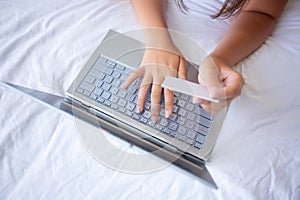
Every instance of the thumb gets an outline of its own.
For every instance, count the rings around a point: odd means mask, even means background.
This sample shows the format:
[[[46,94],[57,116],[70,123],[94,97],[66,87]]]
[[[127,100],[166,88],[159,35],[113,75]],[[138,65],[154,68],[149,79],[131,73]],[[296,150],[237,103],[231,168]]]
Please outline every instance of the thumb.
[[[220,77],[221,77],[219,70],[217,66],[211,58],[212,57],[206,57],[201,63],[199,67],[199,71],[198,80],[201,85],[206,86],[211,97],[211,98],[220,99],[225,99],[225,92],[224,90],[222,81]]]

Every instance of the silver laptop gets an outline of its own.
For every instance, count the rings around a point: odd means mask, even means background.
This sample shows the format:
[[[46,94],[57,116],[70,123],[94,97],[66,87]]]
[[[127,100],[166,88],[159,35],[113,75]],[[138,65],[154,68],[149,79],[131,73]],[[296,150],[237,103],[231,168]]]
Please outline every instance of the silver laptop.
[[[150,104],[150,90],[147,96],[144,109],[142,113],[135,112],[139,87],[141,80],[137,80],[127,89],[122,89],[121,85],[134,70],[138,67],[142,59],[144,51],[144,43],[122,34],[110,30],[92,55],[88,60],[66,93],[65,104],[72,105],[73,111],[78,108],[106,122],[105,126],[109,129],[115,127],[124,130],[124,135],[119,135],[123,138],[128,139],[128,133],[138,136],[140,145],[143,146],[148,143],[157,147],[166,149],[176,155],[185,162],[191,162],[199,166],[204,164],[208,157],[214,146],[222,125],[226,111],[222,111],[218,114],[213,116],[203,110],[200,105],[192,104],[192,97],[181,93],[175,92],[173,110],[172,116],[166,119],[164,115],[164,100],[161,101],[161,110],[157,123],[151,122]],[[195,74],[198,74],[196,65],[188,62],[188,80],[197,82]]]

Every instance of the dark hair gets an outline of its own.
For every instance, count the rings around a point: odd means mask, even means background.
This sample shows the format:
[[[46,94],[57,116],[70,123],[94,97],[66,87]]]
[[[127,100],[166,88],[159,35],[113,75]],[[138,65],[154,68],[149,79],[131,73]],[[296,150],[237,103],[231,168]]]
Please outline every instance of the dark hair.
[[[232,16],[235,16],[240,13],[241,10],[247,1],[248,0],[226,0],[223,5],[217,13],[210,16],[214,19],[221,17],[219,18],[228,18]],[[176,0],[177,4],[182,11],[188,11],[188,7],[184,4],[184,0]]]

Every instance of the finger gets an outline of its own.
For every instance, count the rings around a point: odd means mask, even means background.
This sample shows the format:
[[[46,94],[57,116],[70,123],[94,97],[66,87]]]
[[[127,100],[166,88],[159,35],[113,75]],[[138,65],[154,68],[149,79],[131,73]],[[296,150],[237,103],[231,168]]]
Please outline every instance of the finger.
[[[224,93],[223,86],[222,82],[220,78],[220,73],[218,68],[214,62],[210,57],[206,57],[202,62],[199,68],[199,71],[198,80],[200,84],[206,86],[211,97],[214,98],[222,98],[223,100],[225,94]]]
[[[174,99],[174,92],[170,90],[166,89],[164,91],[165,107],[165,117],[168,118],[171,116],[172,112],[173,105]]]
[[[121,87],[125,89],[126,89],[137,79],[143,76],[144,72],[145,71],[141,68],[138,69],[131,73],[127,79],[125,81]]]
[[[160,108],[160,104],[162,88],[160,83],[155,82],[154,81],[152,85],[151,98],[151,118],[152,122],[156,122],[158,119]]]
[[[181,56],[180,55],[180,60],[178,72],[178,77],[182,79],[187,80],[187,63],[185,59]]]
[[[206,86],[205,82],[199,72],[198,77],[198,81],[200,85],[205,86]]]
[[[152,82],[152,78],[149,76],[145,76],[142,81],[139,89],[138,96],[136,111],[138,113],[142,112],[144,107],[145,100],[147,96],[148,91]]]
[[[244,84],[244,81],[241,75],[239,74],[235,75],[237,76],[232,76],[227,78],[224,82],[225,82],[225,93],[227,98],[233,98],[239,96],[241,93],[242,88]]]

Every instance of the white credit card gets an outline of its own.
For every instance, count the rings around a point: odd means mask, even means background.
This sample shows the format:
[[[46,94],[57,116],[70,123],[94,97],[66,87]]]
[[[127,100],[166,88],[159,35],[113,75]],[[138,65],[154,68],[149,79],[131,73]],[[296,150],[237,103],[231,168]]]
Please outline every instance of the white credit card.
[[[174,91],[182,93],[196,97],[206,100],[216,103],[220,102],[219,101],[218,99],[212,99],[208,91],[207,87],[201,85],[196,83],[181,79],[169,76],[167,76],[162,84],[162,87]]]

